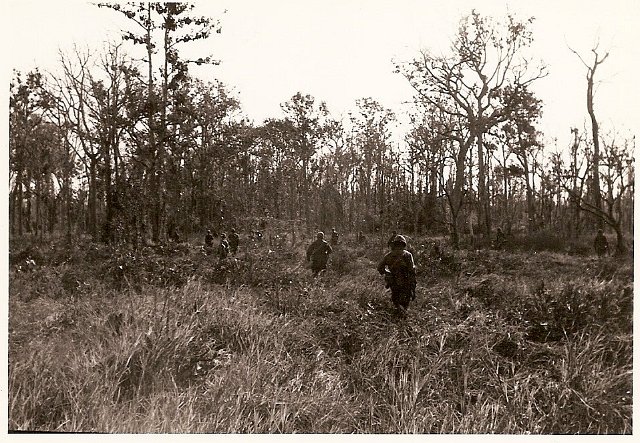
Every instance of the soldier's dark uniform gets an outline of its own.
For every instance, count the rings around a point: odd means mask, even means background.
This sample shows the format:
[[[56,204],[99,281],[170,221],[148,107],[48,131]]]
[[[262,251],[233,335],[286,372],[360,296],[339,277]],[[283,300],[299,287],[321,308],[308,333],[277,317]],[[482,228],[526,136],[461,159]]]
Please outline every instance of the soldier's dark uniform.
[[[308,248],[306,254],[307,261],[311,261],[311,267],[314,276],[317,276],[320,271],[326,269],[329,254],[333,252],[331,247],[324,239],[324,235],[322,232],[318,232],[316,241],[313,242]]]
[[[207,254],[209,254],[213,251],[213,247],[214,237],[209,229],[208,231],[207,229],[207,233],[205,237],[205,250]]]
[[[334,227],[332,230],[331,239],[331,244],[335,246],[336,245],[338,244],[339,235],[337,231],[336,231]]]
[[[496,237],[496,241],[495,245],[498,250],[502,249],[505,243],[506,243],[506,239],[505,235],[500,228],[497,229]]]
[[[180,242],[180,236],[176,226],[171,225],[168,229],[167,232],[167,238],[171,241],[178,243]]]
[[[231,233],[229,236],[229,248],[231,253],[234,254],[236,253],[238,248],[239,242],[239,236],[234,228],[232,228]]]
[[[384,256],[377,268],[378,272],[385,276],[386,287],[391,289],[393,304],[399,309],[405,310],[408,306],[411,300],[415,299],[416,277],[414,260],[412,254],[405,250],[406,244],[405,238],[401,235],[397,235],[392,243],[392,250]]]
[[[227,257],[229,253],[229,244],[227,240],[226,239],[226,234],[222,233],[221,235],[221,239],[220,244],[218,248],[218,255],[220,260],[227,258]]]
[[[608,243],[607,239],[603,234],[603,230],[599,229],[596,236],[594,240],[594,249],[598,256],[602,256],[603,255],[608,251]]]

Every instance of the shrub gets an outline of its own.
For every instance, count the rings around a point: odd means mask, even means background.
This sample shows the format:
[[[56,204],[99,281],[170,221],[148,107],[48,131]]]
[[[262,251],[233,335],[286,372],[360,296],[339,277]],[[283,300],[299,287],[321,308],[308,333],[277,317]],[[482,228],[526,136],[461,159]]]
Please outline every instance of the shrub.
[[[525,251],[541,251],[564,252],[567,247],[566,239],[553,231],[538,231],[530,234],[515,236],[509,241],[509,247],[515,249]]]

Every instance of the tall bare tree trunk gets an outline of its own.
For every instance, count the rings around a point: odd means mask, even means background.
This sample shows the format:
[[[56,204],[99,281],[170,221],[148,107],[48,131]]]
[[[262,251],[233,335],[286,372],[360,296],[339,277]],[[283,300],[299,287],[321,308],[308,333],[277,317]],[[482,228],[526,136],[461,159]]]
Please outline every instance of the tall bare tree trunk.
[[[602,198],[600,188],[599,165],[600,161],[599,128],[595,114],[593,101],[594,93],[594,79],[596,68],[608,58],[609,53],[606,53],[601,59],[598,53],[598,45],[590,51],[594,54],[594,60],[592,65],[588,65],[578,53],[574,49],[569,48],[581,61],[587,69],[587,108],[591,121],[592,137],[594,149],[593,158],[592,178],[594,198],[594,205],[598,212],[602,212]],[[598,229],[604,228],[604,223],[602,219],[598,217],[596,221]]]
[[[94,241],[97,240],[97,170],[97,160],[93,159],[90,159],[89,170],[90,177],[89,190],[89,199],[88,203],[89,217],[89,231]]]
[[[462,145],[457,155],[456,162],[456,170],[455,181],[453,187],[453,191],[449,203],[452,216],[451,225],[451,240],[454,248],[458,249],[459,247],[460,236],[459,236],[462,220],[460,216],[463,203],[463,187],[465,179],[465,163],[467,154],[473,140],[471,139]]]
[[[593,143],[594,148],[593,157],[593,184],[594,200],[595,206],[599,212],[602,211],[602,200],[600,186],[599,168],[600,158],[599,135],[599,129],[593,105],[593,82],[595,71],[598,65],[597,54],[596,52],[596,60],[593,66],[589,71],[587,78],[587,107],[591,122]],[[603,229],[604,225],[603,220],[597,217],[597,225],[598,229]],[[604,58],[606,59],[606,54]]]
[[[17,190],[17,200],[15,204],[14,210],[17,210],[18,235],[21,236],[23,235],[23,182],[22,184],[23,178],[23,173],[21,168],[18,172],[16,180]]]
[[[479,199],[478,212],[478,220],[482,234],[485,239],[489,239],[491,232],[491,219],[489,198],[487,190],[487,179],[485,161],[484,155],[483,136],[480,130],[477,135],[478,174],[478,195]]]

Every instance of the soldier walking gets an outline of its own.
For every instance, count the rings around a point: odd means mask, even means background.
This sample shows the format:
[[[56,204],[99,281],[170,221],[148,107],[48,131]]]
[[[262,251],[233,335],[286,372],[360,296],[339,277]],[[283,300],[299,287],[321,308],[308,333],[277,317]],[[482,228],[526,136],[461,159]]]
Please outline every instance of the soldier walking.
[[[228,257],[229,253],[229,244],[226,238],[226,234],[222,232],[220,243],[218,247],[218,256],[220,260],[226,259]]]
[[[415,300],[416,278],[415,266],[412,254],[404,249],[407,247],[405,236],[397,235],[391,243],[392,250],[384,256],[377,269],[380,274],[385,276],[385,281],[386,287],[391,289],[391,299],[398,312],[404,313],[408,307],[411,300]]]
[[[331,245],[335,246],[338,244],[339,236],[339,235],[335,228],[332,228],[331,239]]]
[[[499,226],[497,229],[495,246],[497,250],[501,250],[504,246],[506,242],[506,238],[504,233],[503,232]]]
[[[213,251],[213,247],[214,237],[211,232],[211,230],[207,230],[204,241],[205,241],[205,252],[206,252],[208,256]]]
[[[594,247],[595,251],[599,257],[606,254],[609,250],[607,238],[604,235],[602,229],[599,229],[594,240]]]
[[[239,244],[239,236],[237,233],[235,228],[232,228],[229,237],[229,247],[230,251],[232,254],[236,254]]]
[[[324,232],[318,232],[316,239],[308,248],[306,254],[306,259],[311,262],[311,268],[313,272],[313,276],[316,277],[321,271],[326,269],[329,254],[333,252],[331,247],[324,239]]]

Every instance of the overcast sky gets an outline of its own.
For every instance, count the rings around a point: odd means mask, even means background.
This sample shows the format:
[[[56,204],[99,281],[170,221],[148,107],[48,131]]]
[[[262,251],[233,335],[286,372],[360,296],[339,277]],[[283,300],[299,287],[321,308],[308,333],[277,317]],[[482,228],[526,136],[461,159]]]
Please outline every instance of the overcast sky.
[[[221,19],[223,32],[197,47],[204,53],[211,53],[222,61],[221,66],[201,68],[191,71],[203,79],[219,78],[238,94],[245,113],[257,123],[268,117],[281,117],[280,104],[299,91],[325,101],[336,116],[355,109],[355,99],[370,96],[399,114],[403,112],[402,103],[410,99],[412,92],[403,76],[393,73],[393,60],[408,60],[423,49],[446,54],[460,19],[474,8],[482,14],[502,17],[509,11],[521,18],[536,17],[533,27],[535,41],[530,53],[532,58],[541,60],[549,67],[549,76],[537,82],[535,91],[545,104],[541,128],[548,142],[557,136],[559,147],[565,147],[570,138],[570,126],[583,128],[586,121],[586,69],[566,46],[574,47],[591,63],[590,50],[599,38],[601,52],[610,52],[609,58],[598,68],[596,79],[602,81],[596,92],[596,112],[604,130],[615,129],[626,134],[637,134],[640,111],[637,76],[640,71],[640,11],[637,0],[548,0],[526,1],[482,0],[396,0],[392,1],[370,0],[277,0],[196,1],[196,12]],[[57,70],[58,49],[69,51],[75,43],[99,50],[106,40],[120,40],[120,30],[127,27],[127,21],[120,14],[79,1],[28,1],[4,0],[6,78],[13,67],[25,72],[37,66],[44,70]]]

